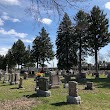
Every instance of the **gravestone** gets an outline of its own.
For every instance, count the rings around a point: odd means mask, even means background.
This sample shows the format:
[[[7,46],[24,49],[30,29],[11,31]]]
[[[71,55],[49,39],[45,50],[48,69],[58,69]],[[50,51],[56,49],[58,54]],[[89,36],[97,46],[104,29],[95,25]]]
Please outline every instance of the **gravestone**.
[[[2,81],[2,72],[0,72],[0,81]]]
[[[50,82],[49,80],[50,84],[50,88],[59,88],[60,86],[60,80],[58,75],[57,74],[55,75],[51,75],[50,78]]]
[[[11,73],[8,73],[8,81],[11,82]]]
[[[23,78],[20,78],[19,85],[20,86],[17,88],[20,88],[18,89],[23,88]]]
[[[39,81],[39,89],[37,89],[37,95],[40,96],[49,97],[51,95],[51,91],[48,90],[48,79],[44,78],[40,78]]]
[[[10,74],[6,73],[4,75],[3,83],[7,83],[9,79],[9,75]]]
[[[6,69],[6,73],[8,73],[8,65],[7,63]]]
[[[24,79],[28,79],[28,72],[24,72]]]
[[[11,73],[11,77],[10,84],[13,85],[15,84],[15,74],[13,73]]]
[[[110,72],[107,72],[107,78],[110,78]]]
[[[15,73],[15,84],[18,84],[20,79],[20,73]]]
[[[87,82],[87,87],[85,87],[85,90],[93,90],[94,89],[93,84],[93,82]]]
[[[76,104],[80,104],[81,100],[80,96],[78,96],[78,83],[74,81],[69,81],[69,95],[67,97],[67,103]]]
[[[86,76],[86,73],[82,73],[80,74],[82,79],[83,77],[85,80]]]

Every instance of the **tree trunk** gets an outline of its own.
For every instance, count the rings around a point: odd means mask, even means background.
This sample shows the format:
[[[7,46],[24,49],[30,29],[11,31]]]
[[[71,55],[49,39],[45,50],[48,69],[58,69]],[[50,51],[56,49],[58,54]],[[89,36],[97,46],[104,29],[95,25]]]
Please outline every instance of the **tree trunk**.
[[[66,37],[66,62],[67,60],[66,64],[67,68],[66,67],[67,75],[69,73],[68,62],[68,43],[67,34]]]
[[[81,36],[80,36],[79,49],[79,74],[81,77],[81,50],[82,52],[81,45],[82,45],[81,42]]]
[[[97,48],[95,48],[95,65],[96,77],[99,78],[98,67],[98,63],[97,60],[98,62],[97,53]]]

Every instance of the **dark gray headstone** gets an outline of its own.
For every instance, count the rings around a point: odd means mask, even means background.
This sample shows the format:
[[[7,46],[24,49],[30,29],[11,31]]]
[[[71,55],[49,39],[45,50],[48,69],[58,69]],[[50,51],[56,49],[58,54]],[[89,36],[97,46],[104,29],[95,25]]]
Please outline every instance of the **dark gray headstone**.
[[[44,78],[40,78],[39,81],[39,89],[44,91],[48,91],[48,79]]]

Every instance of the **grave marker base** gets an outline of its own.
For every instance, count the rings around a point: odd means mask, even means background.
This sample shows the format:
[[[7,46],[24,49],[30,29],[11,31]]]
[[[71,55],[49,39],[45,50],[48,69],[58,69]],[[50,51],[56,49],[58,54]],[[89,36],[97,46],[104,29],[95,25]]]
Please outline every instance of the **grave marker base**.
[[[67,103],[72,104],[80,104],[81,102],[81,97],[79,96],[75,97],[71,96],[67,96]]]
[[[45,91],[38,89],[37,91],[37,95],[40,96],[45,97],[49,97],[51,95],[51,91],[47,90],[49,91]]]

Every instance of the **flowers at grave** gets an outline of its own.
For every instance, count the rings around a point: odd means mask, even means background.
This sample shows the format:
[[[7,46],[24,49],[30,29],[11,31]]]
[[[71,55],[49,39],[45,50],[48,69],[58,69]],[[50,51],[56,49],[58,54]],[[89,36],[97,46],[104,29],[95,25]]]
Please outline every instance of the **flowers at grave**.
[[[37,72],[36,74],[37,78],[38,76],[43,77],[43,73]]]

